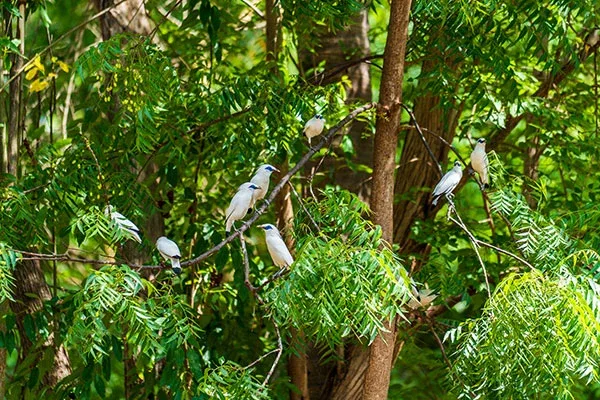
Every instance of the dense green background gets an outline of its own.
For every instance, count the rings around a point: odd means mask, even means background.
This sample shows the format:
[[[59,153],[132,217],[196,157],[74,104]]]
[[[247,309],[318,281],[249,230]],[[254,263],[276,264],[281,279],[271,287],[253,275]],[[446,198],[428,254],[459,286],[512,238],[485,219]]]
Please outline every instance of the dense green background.
[[[436,217],[414,222],[411,237],[432,247],[426,256],[379,249],[381,233],[369,223],[368,207],[336,185],[325,165],[315,179],[317,200],[310,195],[307,167],[291,180],[303,200],[292,195],[296,260],[291,272],[261,292],[267,304],[261,306],[244,285],[242,254],[238,240],[176,278],[167,269],[151,277],[129,267],[122,257],[132,250],[102,211],[109,202],[141,227],[156,213],[164,218],[166,235],[178,243],[185,260],[199,255],[224,239],[224,211],[236,188],[262,163],[293,165],[309,150],[300,130],[315,111],[324,115],[330,128],[358,105],[346,103],[347,80],[320,86],[306,82],[314,71],[298,71],[298,44],[311,47],[322,29],[340,30],[365,6],[369,11],[371,54],[384,53],[389,5],[384,2],[282,0],[281,49],[276,62],[266,62],[264,20],[243,1],[145,2],[149,17],[157,26],[154,43],[144,36],[124,33],[102,42],[97,18],[85,23],[97,10],[89,2],[64,0],[27,2],[25,56],[38,71],[26,76],[23,89],[25,145],[20,146],[19,176],[2,174],[0,198],[0,301],[16,302],[12,273],[24,251],[105,260],[114,255],[121,265],[41,261],[52,295],[41,311],[24,317],[20,327],[12,310],[4,309],[0,346],[8,351],[6,398],[62,398],[73,392],[80,398],[122,398],[127,383],[136,398],[287,398],[290,387],[285,368],[287,354],[300,350],[289,346],[289,327],[299,328],[322,352],[321,362],[334,362],[336,345],[372,341],[384,318],[402,311],[408,319],[400,322],[401,349],[392,375],[391,399],[515,398],[596,398],[600,353],[600,289],[597,285],[599,211],[595,201],[600,194],[596,54],[586,54],[585,37],[600,19],[600,11],[595,1],[413,1],[403,100],[411,108],[425,95],[439,96],[439,107],[460,112],[453,145],[466,160],[477,137],[486,137],[495,150],[490,153],[492,186],[487,193],[491,211],[487,214],[478,184],[471,178],[455,196],[456,210],[473,235],[529,262],[479,246],[493,293],[487,293],[484,273],[467,233],[446,217],[446,207]],[[73,373],[51,391],[41,379],[52,364],[48,352],[19,353],[25,335],[38,350],[52,333],[68,349]],[[0,2],[5,19],[0,44],[2,60],[0,128],[7,130],[9,59],[19,49],[10,36],[7,22],[19,18],[13,1]],[[429,319],[425,310],[407,311],[408,272],[415,258],[424,262],[411,279],[436,291],[435,306],[451,303],[450,309]],[[258,227],[247,231],[250,269],[256,285],[275,272]],[[261,385],[274,360],[271,355],[250,368],[243,368],[278,346],[273,321],[281,327],[285,353],[266,389]],[[361,150],[344,138],[335,156],[323,149],[314,157],[344,157],[353,169],[372,172],[353,160]],[[138,250],[147,265],[161,261],[150,239],[162,232],[149,232]],[[538,89],[569,62],[575,67],[541,96]],[[373,101],[377,101],[381,69],[371,66]],[[368,123],[364,135],[373,135],[375,112],[359,116]],[[398,146],[398,160],[407,135],[416,135],[415,129],[403,129]],[[273,223],[278,213],[273,205],[259,221]],[[519,115],[524,118],[504,135],[505,124]],[[129,382],[124,381],[124,359],[131,360]],[[531,174],[531,148],[541,153]],[[316,232],[300,200],[321,229]],[[445,170],[455,159],[439,160]]]

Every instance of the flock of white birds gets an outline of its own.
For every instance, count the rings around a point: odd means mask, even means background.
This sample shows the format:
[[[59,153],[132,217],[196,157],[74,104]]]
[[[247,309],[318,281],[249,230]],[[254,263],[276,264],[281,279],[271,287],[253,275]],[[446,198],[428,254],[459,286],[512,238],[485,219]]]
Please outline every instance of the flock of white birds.
[[[240,220],[251,212],[257,201],[264,199],[268,191],[271,173],[280,171],[272,165],[265,164],[260,166],[250,180],[239,186],[226,211],[226,234],[229,234],[236,221]],[[290,267],[294,260],[281,235],[277,228],[271,224],[258,225],[265,231],[266,246],[273,262],[277,266],[283,268]],[[432,192],[433,203],[434,207],[442,196],[449,197],[459,183],[463,174],[460,162],[456,161],[453,168],[443,176]],[[178,276],[181,272],[181,253],[176,243],[164,236],[160,236],[156,242],[156,248],[164,259],[171,262],[173,272]],[[471,154],[471,165],[478,174],[484,187],[488,182],[488,161],[485,149],[485,139],[480,138]],[[136,225],[114,209],[113,205],[108,205],[105,213],[119,229],[125,232],[129,238],[141,243],[141,231]],[[303,132],[307,137],[309,146],[312,138],[321,134],[324,128],[325,120],[322,115],[317,114],[305,124]]]

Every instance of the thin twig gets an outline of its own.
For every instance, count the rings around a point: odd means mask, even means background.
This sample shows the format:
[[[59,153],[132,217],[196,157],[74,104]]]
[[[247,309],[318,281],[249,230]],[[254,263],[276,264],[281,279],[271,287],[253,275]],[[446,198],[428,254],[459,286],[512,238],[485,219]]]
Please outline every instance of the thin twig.
[[[439,162],[435,156],[428,143],[424,136],[423,132],[420,127],[411,109],[404,104],[400,102],[400,106],[405,109],[405,110],[409,115],[411,120],[420,136],[420,137],[428,152],[432,160],[437,167],[437,168],[441,178],[444,174],[442,168]]]
[[[298,200],[299,203],[301,207],[308,217],[312,223],[317,232],[320,232],[320,229],[318,225],[310,213],[306,208],[302,200],[302,199],[297,192],[291,182],[288,182],[289,186],[290,186],[292,191]]]
[[[250,111],[252,107],[247,107],[237,112],[221,117],[215,119],[204,123],[202,123],[195,127],[190,129],[186,133],[186,135],[196,132],[202,131],[211,126],[216,124],[242,115]]]
[[[461,162],[464,166],[468,165],[464,159],[462,157],[460,153],[455,147],[439,134],[434,132],[431,130],[427,128],[423,128],[421,127],[422,132],[427,133],[433,136],[440,141],[452,151],[457,157]],[[408,125],[409,126],[405,126],[402,128],[409,129],[417,129],[416,126],[412,126]]]
[[[244,367],[244,369],[247,369],[252,367],[261,361],[265,358],[274,353],[280,350],[277,348],[276,348],[265,354],[250,364]]]
[[[378,65],[370,63],[369,60],[380,59],[384,58],[382,53],[377,55],[371,55],[367,56],[354,60],[350,60],[341,64],[334,66],[330,70],[325,70],[315,75],[312,79],[307,81],[308,84],[318,85],[332,77],[338,74],[355,65],[365,62],[379,67]]]
[[[253,286],[250,280],[250,274],[249,259],[245,242],[244,235],[240,233],[239,237],[243,256],[244,272],[244,283],[248,289],[252,292],[253,295],[256,295],[257,288]]]
[[[290,271],[289,267],[284,267],[280,269],[280,270],[275,273],[269,278],[259,285],[256,289],[258,291],[262,290],[265,286],[274,281],[287,275]]]
[[[489,243],[476,239],[477,244],[497,251],[501,253],[511,257],[520,262],[524,264],[528,267],[533,270],[535,270],[535,267],[529,263],[529,262],[513,253],[496,246],[493,245]]]
[[[89,140],[86,136],[82,136],[84,142],[86,147],[91,154],[95,162],[98,174],[98,178],[100,182],[106,205],[109,206],[109,197],[103,174],[97,157],[95,153],[90,144]]]
[[[181,4],[183,0],[178,0],[167,12],[162,18],[160,22],[156,24],[156,25],[153,29],[148,36],[151,40],[153,39],[159,28],[167,19],[168,16],[173,12],[175,8]],[[143,0],[141,3],[144,4]]]
[[[262,386],[265,387],[273,374],[278,363],[281,357],[283,351],[283,347],[280,330],[277,324],[273,318],[271,318],[271,320],[275,328],[276,333],[277,337],[278,348],[277,349],[277,355],[274,361],[270,370],[265,378],[265,379]]]
[[[262,19],[264,20],[265,18],[264,14],[254,5],[247,0],[243,0],[241,1],[245,4],[255,13]]]
[[[449,359],[448,358],[443,344],[439,337],[435,331],[434,327],[433,329],[433,324],[429,324],[430,331],[432,332],[441,351],[443,357],[450,371],[453,371],[453,367]]]
[[[429,324],[430,331],[431,331],[441,351],[444,360],[448,367],[450,372],[458,378],[462,385],[464,389],[466,389],[471,397],[471,398],[475,399],[476,395],[467,387],[461,377],[457,374],[452,365],[446,353],[443,343],[434,329],[433,324]]]
[[[448,208],[453,210],[457,217],[458,221],[454,219],[448,214],[449,219],[460,227],[466,232],[469,237],[470,241],[472,242],[473,248],[482,267],[484,274],[485,281],[488,294],[488,296],[491,296],[491,292],[490,287],[488,275],[485,264],[482,259],[478,247],[479,247],[477,239],[474,236],[468,229],[462,220],[455,207],[453,206]]]

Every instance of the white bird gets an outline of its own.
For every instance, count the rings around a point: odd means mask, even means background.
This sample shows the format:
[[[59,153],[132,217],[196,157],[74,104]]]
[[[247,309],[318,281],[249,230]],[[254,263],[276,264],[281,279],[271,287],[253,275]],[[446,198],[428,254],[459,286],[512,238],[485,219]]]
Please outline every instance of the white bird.
[[[277,228],[271,224],[259,225],[265,232],[267,248],[275,265],[279,267],[289,267],[294,261],[290,253]]]
[[[474,170],[479,174],[482,183],[486,188],[488,184],[488,170],[489,164],[487,155],[485,150],[486,142],[484,138],[480,138],[470,156],[471,160],[471,164]]]
[[[312,138],[321,134],[324,128],[325,120],[321,114],[317,114],[305,124],[303,132],[308,138],[309,147],[311,144],[311,140]]]
[[[435,206],[441,196],[451,194],[461,180],[463,172],[462,171],[461,164],[459,161],[455,161],[454,166],[451,170],[446,173],[435,187],[432,194],[433,198],[432,204]]]
[[[255,202],[264,198],[268,190],[270,182],[270,177],[272,173],[276,171],[279,172],[279,170],[271,165],[265,164],[259,167],[254,175],[251,179],[250,182],[254,184],[260,188],[254,190],[251,203],[248,212],[250,212],[254,206]]]
[[[159,252],[166,260],[170,260],[172,265],[173,272],[177,275],[181,274],[182,270],[180,263],[181,253],[176,243],[164,236],[160,236],[156,242],[156,246]]]
[[[226,233],[229,234],[231,228],[236,220],[240,220],[246,215],[251,204],[254,190],[261,189],[256,185],[250,182],[246,182],[241,185],[232,199],[229,206],[226,211]]]
[[[585,47],[586,55],[590,50],[591,48],[597,45],[600,40],[600,29],[596,28],[594,28],[587,36],[585,39],[584,49]]]
[[[117,227],[118,229],[123,230],[127,233],[126,237],[127,236],[133,239],[139,243],[141,243],[141,232],[139,228],[132,222],[120,213],[116,211],[114,211],[114,207],[112,205],[108,205],[105,209],[105,215],[111,219]]]
[[[425,308],[429,306],[433,302],[437,296],[432,289],[426,288],[419,290],[413,285],[412,290],[413,297],[409,300],[407,304],[408,308],[413,309]]]

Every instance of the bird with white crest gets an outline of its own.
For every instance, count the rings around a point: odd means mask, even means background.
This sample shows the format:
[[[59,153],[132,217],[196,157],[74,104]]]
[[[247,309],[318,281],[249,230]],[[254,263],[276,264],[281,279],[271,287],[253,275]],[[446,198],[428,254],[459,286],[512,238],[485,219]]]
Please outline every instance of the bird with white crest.
[[[127,237],[141,243],[141,232],[139,228],[132,222],[123,215],[115,210],[113,206],[109,204],[105,209],[105,215],[111,219],[118,229],[124,231]]]
[[[470,156],[472,168],[479,174],[482,184],[484,188],[488,187],[488,173],[489,163],[487,155],[485,150],[486,142],[484,138],[479,138],[475,147]]]
[[[294,261],[292,256],[281,236],[277,228],[271,224],[258,225],[265,231],[266,242],[268,251],[275,265],[279,267],[289,267]]]
[[[177,275],[181,274],[182,270],[180,262],[181,257],[181,253],[176,243],[164,236],[160,236],[156,242],[156,246],[159,252],[162,256],[164,258],[171,261],[172,267],[173,272]]]
[[[452,194],[453,191],[459,183],[461,179],[463,174],[460,161],[455,161],[454,166],[451,170],[446,173],[435,187],[432,194],[433,198],[432,204],[435,206],[440,198],[445,195],[447,197]]]
[[[309,146],[311,146],[311,139],[321,134],[323,130],[326,121],[321,114],[317,114],[307,122],[304,127],[303,132],[307,137]]]
[[[240,185],[236,193],[232,199],[229,206],[226,211],[226,234],[229,234],[235,221],[242,219],[247,213],[252,201],[254,191],[261,188],[260,187],[251,182],[247,182]]]
[[[273,172],[279,172],[278,169],[269,164],[264,164],[259,167],[254,175],[251,179],[250,182],[258,186],[258,189],[254,190],[251,203],[248,212],[251,212],[252,208],[253,208],[256,201],[263,199],[267,194],[270,183],[270,177]]]

